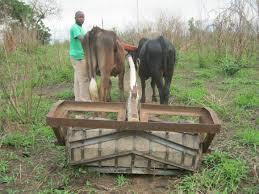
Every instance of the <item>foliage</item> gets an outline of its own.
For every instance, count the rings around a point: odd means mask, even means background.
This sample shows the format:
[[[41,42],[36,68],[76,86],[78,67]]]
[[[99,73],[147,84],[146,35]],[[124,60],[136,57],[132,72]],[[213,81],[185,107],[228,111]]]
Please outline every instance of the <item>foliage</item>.
[[[192,81],[192,85],[196,87],[202,87],[204,82],[204,81],[197,79],[196,79]]]
[[[37,193],[40,194],[68,194],[72,193],[67,191],[56,189],[50,188],[52,189],[46,189],[39,192]]]
[[[44,44],[49,42],[51,34],[50,33],[50,28],[46,27],[43,21],[48,15],[54,14],[54,11],[58,9],[58,8],[53,7],[53,3],[43,9],[43,7],[39,0],[37,0],[31,1],[31,4],[28,4],[23,1],[19,0],[0,0],[0,7],[4,9],[0,9],[0,15],[2,19],[0,20],[0,24],[2,23],[6,24],[14,31],[16,29],[12,29],[15,26],[19,26],[28,30],[29,31],[36,31],[37,35],[37,39],[42,43]]]
[[[73,76],[72,68],[67,55],[68,44],[41,45],[28,53],[24,49],[20,48],[13,53],[6,55],[0,48],[0,55],[2,59],[0,63],[2,83],[8,89],[7,96],[0,88],[0,101],[1,105],[0,118],[4,123],[0,130],[1,134],[0,145],[9,152],[11,150],[14,154],[8,155],[1,150],[0,155],[1,160],[7,160],[1,165],[4,169],[6,162],[10,171],[17,162],[21,162],[23,168],[30,161],[32,173],[26,178],[22,179],[21,184],[34,184],[36,180],[42,182],[41,193],[66,193],[66,186],[70,192],[95,192],[94,184],[101,177],[96,173],[92,175],[86,168],[71,167],[66,160],[66,151],[64,146],[57,146],[53,144],[55,137],[53,130],[46,126],[45,117],[52,103],[58,99],[69,99],[72,95],[72,91],[57,92],[53,90],[64,82],[71,83]],[[204,47],[203,53],[205,68],[199,68],[197,49],[190,48],[179,52],[179,58],[171,86],[172,104],[176,105],[180,104],[184,105],[210,107],[217,112],[223,124],[222,129],[224,135],[218,135],[219,139],[215,139],[213,146],[218,146],[222,149],[230,150],[235,154],[245,149],[245,154],[240,154],[252,168],[247,145],[257,146],[257,133],[254,129],[259,120],[253,120],[256,110],[256,104],[257,93],[255,93],[258,83],[257,79],[258,71],[254,68],[242,68],[233,76],[223,76],[221,67],[213,62],[215,58],[210,48]],[[189,176],[184,177],[179,185],[180,189],[189,193],[193,192],[206,193],[243,193],[256,191],[258,187],[254,186],[253,177],[246,177],[247,165],[240,159],[234,159],[221,151],[219,155],[214,153],[211,157],[205,157],[200,171]],[[127,184],[130,180],[123,175],[114,177],[114,188],[120,190],[128,189]],[[10,188],[14,185],[20,184],[16,179],[16,175],[8,171],[0,181],[6,183],[10,183]],[[31,123],[24,124],[17,118],[17,113],[10,103],[9,96],[18,101],[16,107],[22,119],[27,121],[31,111]],[[111,81],[113,85],[111,94],[114,101],[118,101],[117,77]],[[73,185],[78,178],[84,176],[91,177],[91,182],[82,183],[80,190],[76,190],[79,184]],[[8,123],[12,124],[18,128],[25,129],[21,132],[15,132],[7,133]],[[248,129],[237,133],[233,140],[231,130],[236,129]],[[21,158],[20,149],[24,153],[29,151],[31,158]],[[193,120],[189,117],[172,117],[173,121],[186,119]],[[233,148],[227,143],[230,138],[238,148]],[[107,115],[112,119],[116,118],[114,113]],[[53,169],[54,173],[45,174]],[[38,153],[41,158],[35,160]],[[40,101],[36,112],[37,101]],[[43,182],[46,176],[49,181]],[[63,191],[59,190],[61,184],[62,186]],[[244,183],[248,185],[243,188]],[[26,177],[23,170],[23,177]],[[31,91],[32,95],[28,96]]]
[[[235,136],[238,140],[240,142],[243,144],[249,145],[253,145],[256,149],[256,146],[259,146],[259,130],[254,128],[249,128],[247,129],[239,130],[236,134],[236,136]]]
[[[259,93],[256,93],[256,91],[247,91],[242,93],[241,93],[236,96],[234,100],[235,104],[242,108],[254,108],[259,107]]]
[[[241,69],[241,65],[233,58],[229,56],[226,56],[221,62],[221,67],[224,73],[229,76],[233,76],[235,74]]]
[[[0,11],[1,19],[4,20],[6,16],[9,16],[12,20],[17,21],[23,26],[29,24],[30,20],[32,19],[31,17],[33,13],[33,10],[29,5],[22,1],[16,0],[1,0],[0,3],[0,7],[4,9],[1,9]],[[0,21],[3,22],[5,21]]]
[[[72,90],[66,90],[62,92],[61,92],[56,95],[57,99],[62,100],[70,100],[74,98],[74,94],[73,94]]]
[[[42,117],[46,115],[52,103],[52,101],[45,101],[41,100],[41,98],[37,96],[35,98],[33,95],[32,100],[29,105],[28,102],[24,101],[20,101],[20,103],[15,105],[6,104],[4,109],[3,112],[2,118],[5,119],[9,118],[9,120],[13,122],[17,122],[17,121],[23,124],[29,124],[41,126],[46,122],[42,120]]]
[[[0,160],[0,173],[3,174],[7,173],[8,171],[8,165],[6,161]]]
[[[35,142],[35,134],[33,133],[24,133],[17,131],[6,135],[1,138],[2,140],[2,145],[11,146],[13,146],[17,148],[22,147],[23,147],[27,148],[32,146]]]
[[[53,141],[54,137],[53,131],[50,128],[46,127],[40,127],[42,128],[37,127],[36,129],[31,129],[25,132],[17,131],[12,132],[0,137],[0,142],[2,145],[9,146],[13,146],[16,148],[26,148],[24,149],[30,148],[35,146],[36,142],[39,143],[51,143],[49,142]]]
[[[5,151],[1,151],[0,154],[0,158],[5,159],[10,161],[13,160],[18,160],[18,156],[13,152],[7,151],[9,152]]]
[[[3,120],[8,118],[10,121],[15,122],[17,121],[24,124],[31,124],[40,126],[46,122],[42,119],[47,113],[54,100],[43,100],[40,95],[43,86],[55,83],[66,82],[72,80],[72,68],[67,57],[60,57],[66,53],[67,45],[62,45],[48,46],[36,48],[32,54],[19,49],[3,57],[0,76],[1,75],[0,85],[1,91],[0,96],[3,103],[2,107],[3,111],[0,112],[0,118]]]
[[[117,175],[115,179],[115,182],[118,187],[122,187],[126,185],[128,183],[128,179],[123,175]]]
[[[204,101],[204,98],[207,94],[207,90],[206,92],[205,88],[197,86],[190,89],[182,89],[175,86],[174,85],[172,89],[172,94],[174,94],[178,97],[176,98],[182,102],[189,104],[198,104]]]
[[[0,184],[5,183],[9,184],[10,183],[14,182],[16,178],[15,178],[14,174],[11,176],[8,175],[9,171],[10,171],[9,168],[8,162],[1,159],[0,162]]]
[[[85,186],[89,194],[93,194],[97,193],[96,189],[94,188],[93,187],[90,181],[87,180],[85,184]]]
[[[247,167],[243,161],[239,159],[232,159],[225,153],[219,151],[215,151],[214,153],[204,157],[203,164],[204,162],[205,167],[203,170],[191,176],[185,176],[182,180],[179,186],[179,189],[188,192],[198,192],[205,193],[210,192],[215,193],[216,191],[222,193],[227,193],[236,192],[239,184],[241,180],[247,176]]]
[[[4,183],[8,184],[13,183],[15,182],[16,178],[14,175],[10,176],[6,175],[1,175],[0,178],[0,182],[1,184]]]

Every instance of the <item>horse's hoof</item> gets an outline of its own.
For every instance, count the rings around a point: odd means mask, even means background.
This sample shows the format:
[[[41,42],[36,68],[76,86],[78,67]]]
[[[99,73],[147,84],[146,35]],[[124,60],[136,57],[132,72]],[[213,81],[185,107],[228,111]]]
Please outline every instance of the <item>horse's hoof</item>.
[[[157,102],[157,98],[154,96],[152,96],[152,100],[153,102]]]
[[[120,102],[125,102],[126,101],[125,96],[121,96],[120,98]]]
[[[111,102],[111,98],[107,98],[106,101],[107,102]]]
[[[145,99],[141,99],[140,101],[141,103],[145,103]]]

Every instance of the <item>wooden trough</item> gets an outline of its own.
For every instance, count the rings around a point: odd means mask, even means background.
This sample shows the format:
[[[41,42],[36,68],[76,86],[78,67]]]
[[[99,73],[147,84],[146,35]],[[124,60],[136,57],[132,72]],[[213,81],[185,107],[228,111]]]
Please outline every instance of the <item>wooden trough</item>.
[[[216,133],[220,131],[221,126],[216,114],[210,108],[143,104],[138,104],[138,96],[133,69],[131,76],[130,89],[131,87],[128,103],[81,102],[69,101],[60,101],[54,104],[47,116],[47,122],[53,129],[59,144],[66,146],[68,160],[71,165],[86,165],[90,171],[96,171],[106,173],[154,174],[159,175],[177,175],[185,170],[194,171],[198,168],[202,153],[206,153]],[[106,113],[106,118],[95,117],[100,113]],[[80,119],[74,117],[79,114],[82,115]],[[129,58],[132,69],[132,58]]]
[[[183,170],[195,171],[199,164],[202,154],[207,151],[210,144],[214,136],[220,129],[220,124],[214,112],[208,108],[173,106],[166,106],[147,104],[140,104],[140,121],[126,121],[126,103],[79,102],[69,101],[58,101],[52,108],[47,117],[47,121],[54,131],[58,141],[62,145],[66,145],[68,160],[71,165],[75,165],[79,164],[88,166],[89,170],[110,173],[125,173],[148,174],[171,175],[177,174]],[[117,120],[106,120],[92,117],[83,119],[77,119],[72,117],[75,112],[85,113],[96,112],[110,112],[117,113]],[[158,117],[153,117],[154,113],[161,116],[165,115],[178,118],[190,117],[197,118],[198,123],[185,123],[161,121]]]

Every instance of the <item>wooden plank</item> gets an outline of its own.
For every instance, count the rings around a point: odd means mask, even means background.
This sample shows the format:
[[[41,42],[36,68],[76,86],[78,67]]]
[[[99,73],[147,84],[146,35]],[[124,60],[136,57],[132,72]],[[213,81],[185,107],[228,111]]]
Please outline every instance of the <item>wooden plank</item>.
[[[158,163],[165,164],[177,167],[182,169],[191,170],[189,171],[194,171],[194,169],[192,167],[184,166],[178,164],[170,161],[165,161],[157,157],[148,155],[149,154],[144,154],[140,152],[134,151],[127,151],[125,152],[120,152],[118,155],[116,154],[105,156],[100,157],[92,159],[86,160],[75,161],[71,162],[71,165],[84,164],[89,164],[89,163],[101,161],[117,157],[121,157],[126,156],[133,154],[135,154],[135,155],[149,159],[151,159],[153,161],[160,162]]]
[[[93,172],[108,173],[115,173],[138,174],[145,174],[158,175],[171,176],[175,176],[180,175],[186,173],[186,171],[178,168],[166,170],[160,169],[155,169],[137,168],[135,167],[132,169],[127,168],[123,167],[113,168],[115,167],[104,167],[100,168],[92,166],[90,166],[87,168],[89,172]]]
[[[69,132],[75,136],[82,135],[81,140],[73,141],[67,140],[69,148],[73,150],[77,148],[81,149],[84,148],[84,157],[81,156],[80,162],[76,156],[75,159],[68,159],[71,163],[75,162],[79,163],[83,161],[89,160],[95,160],[91,163],[97,164],[100,168],[104,166],[110,166],[116,168],[123,167],[127,167],[131,169],[137,167],[146,167],[147,169],[160,168],[165,170],[171,168],[170,165],[162,163],[160,162],[163,161],[172,162],[176,164],[186,166],[187,163],[178,161],[176,157],[180,156],[179,154],[172,157],[172,151],[180,149],[179,153],[192,154],[188,156],[193,160],[195,155],[196,157],[198,150],[186,147],[186,146],[173,142],[170,135],[169,131],[166,139],[166,132],[151,132],[153,133],[142,131],[122,131],[111,134],[102,134],[105,129],[102,129],[102,133],[97,136],[91,137],[85,137],[84,132],[79,134],[78,129],[74,129],[77,133]],[[120,153],[129,152],[132,151],[136,151],[143,154],[147,154],[153,157],[159,158],[161,161],[155,161],[149,158],[144,158],[140,156],[137,156],[133,153],[126,156],[120,156]],[[98,145],[101,145],[102,149],[101,154],[98,154]],[[113,144],[115,146],[113,150],[109,150],[109,145]],[[98,131],[101,129],[92,129],[85,132]],[[97,160],[103,157],[107,157],[107,160]],[[118,155],[112,159],[108,157],[114,155]],[[195,139],[197,139],[196,136],[191,136]],[[197,164],[195,164],[188,164],[193,166]],[[143,144],[146,140],[148,143]],[[168,156],[166,156],[166,152],[168,152]],[[87,163],[86,165],[88,166],[91,164]],[[198,145],[200,143],[195,141]],[[184,160],[185,155],[182,159]],[[198,147],[196,145],[193,147]]]
[[[182,123],[162,122],[164,123],[152,122],[137,122],[131,121],[133,122],[121,121],[103,121],[101,120],[97,122],[95,120],[83,119],[79,119],[57,118],[48,118],[48,124],[53,127],[64,126],[74,126],[93,129],[100,128],[116,129],[121,130],[139,130],[141,131],[145,130],[152,131],[160,131],[181,132],[204,133],[218,133],[220,129],[220,125],[208,124],[198,124]]]
[[[130,89],[128,101],[127,106],[127,120],[130,121],[139,121],[138,107],[139,101],[139,97],[137,88],[136,73],[135,66],[132,57],[129,55],[127,56],[130,68]]]

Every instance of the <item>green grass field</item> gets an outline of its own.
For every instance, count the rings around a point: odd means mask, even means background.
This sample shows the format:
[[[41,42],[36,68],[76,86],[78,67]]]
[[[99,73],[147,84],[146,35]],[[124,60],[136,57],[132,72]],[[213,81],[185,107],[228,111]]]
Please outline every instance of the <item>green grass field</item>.
[[[179,53],[177,64],[171,86],[171,95],[170,104],[177,105],[204,106],[212,108],[218,115],[222,122],[222,131],[216,135],[211,147],[214,151],[210,154],[204,155],[201,166],[198,172],[180,177],[171,177],[112,175],[93,173],[88,172],[85,167],[72,167],[67,164],[64,147],[55,145],[55,136],[52,130],[46,124],[46,115],[53,103],[61,99],[73,99],[72,86],[73,74],[68,55],[68,44],[55,44],[36,48],[30,52],[20,49],[10,54],[5,53],[4,50],[0,50],[1,87],[0,96],[0,193],[4,191],[8,193],[38,193],[42,194],[49,193],[122,193],[126,192],[133,193],[151,192],[162,193],[258,193],[259,189],[258,167],[259,161],[259,89],[259,69],[254,67],[242,68],[233,75],[231,72],[235,71],[235,67],[231,66],[231,60],[226,60],[221,65],[213,64],[213,60],[208,56],[207,60],[203,60],[201,66],[194,52]],[[112,101],[118,100],[117,80],[113,79]]]

